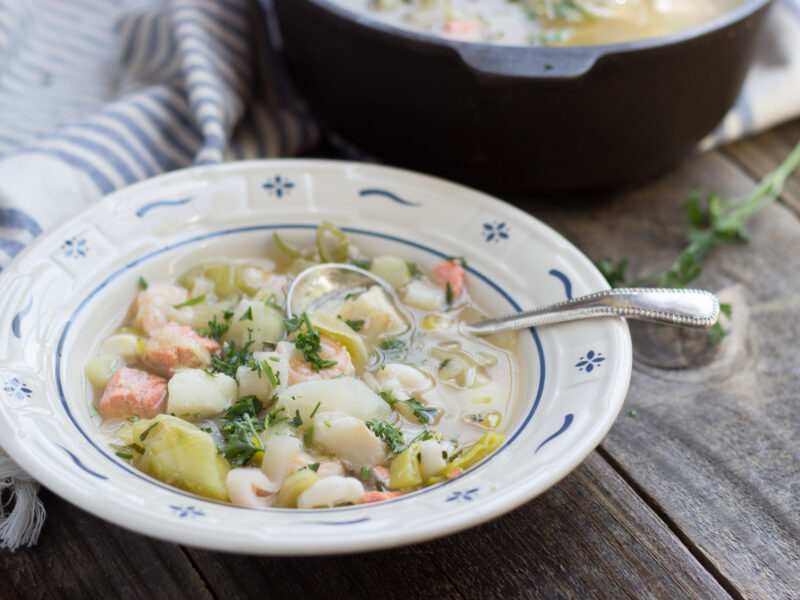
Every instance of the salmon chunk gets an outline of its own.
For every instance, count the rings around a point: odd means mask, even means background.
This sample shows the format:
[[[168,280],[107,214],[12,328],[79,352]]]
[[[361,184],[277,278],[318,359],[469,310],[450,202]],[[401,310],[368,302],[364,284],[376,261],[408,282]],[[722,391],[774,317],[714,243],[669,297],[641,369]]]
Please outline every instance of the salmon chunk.
[[[171,376],[178,370],[182,368],[202,368],[211,363],[211,355],[220,351],[220,345],[214,340],[199,335],[190,326],[184,326],[174,323],[168,323],[161,328],[146,342],[142,357],[144,363],[156,371],[166,376]]]
[[[166,407],[167,383],[165,379],[138,369],[124,367],[116,371],[106,388],[104,393],[99,402],[99,411],[103,418],[114,418],[136,416],[142,418],[149,419],[164,411]]]

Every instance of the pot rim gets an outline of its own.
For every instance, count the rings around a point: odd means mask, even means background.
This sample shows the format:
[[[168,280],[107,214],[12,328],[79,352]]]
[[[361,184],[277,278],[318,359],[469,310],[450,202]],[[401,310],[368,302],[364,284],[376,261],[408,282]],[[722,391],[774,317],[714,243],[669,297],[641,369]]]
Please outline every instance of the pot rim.
[[[577,78],[588,72],[599,59],[611,55],[625,54],[676,46],[710,35],[746,19],[774,1],[772,0],[747,0],[709,20],[665,35],[626,42],[578,46],[516,46],[452,40],[388,24],[340,6],[333,0],[304,0],[330,15],[373,34],[378,34],[416,45],[420,49],[432,52],[443,50],[456,53],[466,65],[482,75],[492,76],[551,79]],[[303,0],[289,0],[296,3]]]

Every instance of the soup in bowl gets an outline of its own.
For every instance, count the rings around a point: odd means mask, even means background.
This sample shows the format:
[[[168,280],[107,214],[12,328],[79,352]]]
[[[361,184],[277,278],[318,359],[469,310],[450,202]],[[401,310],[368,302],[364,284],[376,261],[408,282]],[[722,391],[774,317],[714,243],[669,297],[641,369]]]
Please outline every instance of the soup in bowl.
[[[631,371],[630,336],[622,319],[602,319],[518,332],[513,340],[462,337],[457,323],[515,311],[599,289],[607,285],[589,260],[558,234],[514,207],[462,186],[398,169],[334,161],[286,160],[239,163],[175,172],[122,190],[40,238],[1,275],[8,344],[0,370],[0,432],[5,450],[30,474],[75,505],[130,530],[180,543],[240,553],[315,554],[363,551],[426,540],[480,523],[531,499],[569,473],[599,443],[620,411]],[[393,286],[384,296],[366,290],[283,321],[283,286],[314,252],[317,228],[324,221],[337,224],[348,242],[348,255],[339,254],[336,229],[324,229],[332,259],[354,261],[377,272]]]

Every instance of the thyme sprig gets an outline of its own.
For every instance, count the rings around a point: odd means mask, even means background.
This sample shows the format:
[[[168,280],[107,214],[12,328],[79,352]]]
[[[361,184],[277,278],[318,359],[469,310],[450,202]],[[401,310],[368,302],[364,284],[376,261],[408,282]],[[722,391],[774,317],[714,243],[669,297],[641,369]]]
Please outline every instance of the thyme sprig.
[[[630,261],[627,257],[615,262],[612,258],[601,258],[596,265],[612,287],[631,287],[645,285],[684,288],[702,275],[702,262],[715,247],[748,241],[745,226],[748,218],[774,203],[779,197],[789,176],[800,166],[800,143],[798,143],[784,161],[774,170],[763,177],[750,193],[743,197],[726,199],[714,193],[692,193],[686,202],[687,244],[668,268],[629,282],[627,271]],[[718,322],[710,331],[709,343],[718,343],[725,334]],[[720,311],[730,318],[732,313],[731,304],[721,304]]]

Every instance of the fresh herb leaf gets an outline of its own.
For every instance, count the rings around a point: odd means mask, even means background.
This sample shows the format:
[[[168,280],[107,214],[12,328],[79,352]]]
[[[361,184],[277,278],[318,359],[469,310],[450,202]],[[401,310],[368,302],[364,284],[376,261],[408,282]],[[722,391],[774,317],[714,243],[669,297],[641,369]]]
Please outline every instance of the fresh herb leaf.
[[[295,347],[302,352],[305,361],[308,362],[315,371],[332,367],[337,364],[337,361],[320,357],[321,345],[320,331],[312,325],[307,313],[303,312],[301,317],[306,328],[305,332],[299,333],[295,342]]]
[[[238,399],[235,404],[228,409],[222,418],[225,421],[232,421],[242,419],[244,415],[248,415],[256,420],[264,407],[263,403],[259,398],[254,395],[248,395]]]
[[[382,349],[389,351],[400,351],[405,348],[405,344],[402,340],[398,339],[384,339],[382,342]]]
[[[129,460],[133,458],[132,454],[121,451],[116,451],[115,454],[119,457],[124,459]]]
[[[406,262],[406,265],[413,279],[419,279],[423,276],[423,272],[419,268],[416,263],[412,262]]]
[[[321,403],[322,402],[318,401],[314,408],[309,417],[309,419],[313,419],[315,417],[314,416],[321,405]]]
[[[303,425],[303,420],[298,409],[296,412],[295,417],[290,420],[289,419],[289,424],[296,428],[298,428]]]
[[[146,280],[142,277],[140,276],[138,279],[138,283],[141,290],[143,290],[143,291],[148,289],[148,284]]]
[[[368,467],[364,466],[361,466],[360,471],[360,476],[361,480],[365,482],[368,481],[369,477],[369,471]]]
[[[281,406],[276,408],[269,412],[266,420],[267,428],[277,424],[288,420],[288,416],[277,417],[277,415],[282,412],[285,411],[285,407]]]
[[[140,441],[144,441],[152,430],[158,425],[158,422],[155,422],[142,432],[139,437]]]
[[[647,285],[655,285],[661,287],[684,287],[702,275],[701,262],[718,246],[747,241],[745,226],[748,218],[774,203],[779,197],[789,176],[800,166],[800,142],[776,169],[764,176],[748,195],[738,198],[725,199],[713,193],[693,193],[688,198],[685,207],[685,215],[687,226],[687,244],[667,269],[643,277],[629,283],[626,273],[629,261],[625,257],[615,264],[612,259],[606,258],[595,263],[613,287]],[[709,342],[716,343],[724,337],[721,327],[713,326],[709,333]]]
[[[365,270],[369,270],[372,263],[372,259],[351,259],[350,263],[353,265]]]
[[[233,315],[233,311],[224,311],[223,316],[224,322],[221,323],[217,321],[217,315],[214,315],[212,321],[207,322],[208,329],[200,334],[220,342],[223,336],[227,331],[229,327],[229,323]]]
[[[173,308],[178,309],[189,306],[195,305],[201,303],[205,300],[205,295],[201,295],[190,299],[184,302],[179,304],[173,305]]]
[[[315,472],[317,472],[320,466],[320,463],[313,463],[308,465],[307,464],[307,468]]]
[[[423,441],[432,439],[436,436],[429,430],[425,429],[415,436],[409,443],[409,445],[413,445],[415,443],[419,441]]]
[[[366,321],[362,320],[346,320],[345,323],[352,329],[357,332],[362,328]]]
[[[452,305],[454,298],[452,287],[449,281],[447,282],[446,283],[446,288],[445,293],[446,297],[445,299],[448,306]]]
[[[232,378],[236,379],[236,373],[239,367],[249,367],[252,363],[252,353],[248,350],[253,343],[251,339],[241,348],[237,347],[236,341],[232,340],[222,346],[221,350],[219,355],[212,355],[211,360],[210,373],[222,373]]]
[[[232,465],[242,466],[251,462],[257,452],[263,452],[264,446],[259,437],[254,424],[249,414],[245,413],[242,419],[231,422],[227,424],[222,428],[225,433],[225,446],[223,449],[223,455]]]
[[[314,426],[310,425],[306,431],[304,435],[304,443],[305,447],[311,447],[313,440],[313,434]]]
[[[302,315],[295,315],[294,317],[283,319],[283,322],[287,330],[287,333],[292,333],[302,328],[304,320]]]
[[[401,432],[386,421],[373,418],[366,422],[367,427],[392,450],[395,454],[401,453],[406,447],[405,441]]]
[[[709,330],[708,340],[710,345],[715,345],[722,341],[722,340],[728,333],[724,330],[720,321],[717,321]],[[732,306],[728,303],[720,303],[720,312],[725,315],[729,320],[732,316]]]
[[[440,412],[437,408],[432,408],[422,405],[416,398],[412,397],[402,400],[394,399],[392,391],[391,390],[380,393],[381,398],[393,408],[397,403],[402,403],[407,405],[413,410],[413,414],[417,419],[419,423],[427,424],[432,422],[433,418]]]
[[[253,319],[252,310],[252,306],[248,306],[248,308],[246,312],[240,317],[239,321],[243,321],[248,320],[252,321]]]
[[[446,260],[463,268],[467,266],[467,263],[465,258],[460,256],[449,256]]]
[[[274,371],[266,360],[262,360],[260,364],[261,367],[266,374],[269,381],[273,389],[280,385],[280,371],[276,372]]]

